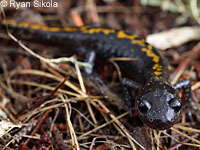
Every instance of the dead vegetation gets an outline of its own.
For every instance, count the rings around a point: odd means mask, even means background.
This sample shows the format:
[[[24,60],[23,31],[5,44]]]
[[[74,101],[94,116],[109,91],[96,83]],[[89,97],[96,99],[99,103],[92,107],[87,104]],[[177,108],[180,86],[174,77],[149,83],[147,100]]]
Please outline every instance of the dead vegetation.
[[[0,112],[1,120],[0,125],[1,149],[95,149],[99,150],[112,149],[155,149],[160,150],[191,149],[191,150],[200,148],[200,125],[200,107],[199,103],[200,97],[200,45],[197,40],[167,50],[162,52],[166,57],[170,63],[170,77],[173,84],[182,79],[190,79],[192,82],[192,92],[194,107],[190,108],[186,107],[178,124],[166,131],[156,131],[144,126],[137,116],[136,111],[131,117],[126,106],[122,106],[122,100],[119,93],[120,89],[118,78],[119,73],[112,63],[108,63],[103,66],[99,65],[95,65],[95,71],[100,83],[84,74],[81,69],[82,65],[88,65],[82,62],[83,59],[75,56],[71,57],[65,57],[64,62],[58,58],[64,57],[60,47],[50,47],[29,42],[20,41],[9,32],[1,32],[0,55],[1,68],[0,85]],[[129,0],[122,2],[116,0],[108,1],[80,0],[76,1],[68,0],[59,1],[59,8],[32,8],[15,10],[14,8],[4,8],[5,16],[1,15],[6,18],[17,19],[53,26],[81,26],[90,23],[96,22],[102,25],[117,28],[122,28],[129,32],[136,33],[143,37],[148,34],[171,28],[175,26],[180,26],[180,21],[178,25],[173,20],[181,16],[185,13],[164,11],[157,7],[143,6],[136,0]],[[188,15],[183,25],[192,26],[197,24],[199,15],[193,18],[188,14],[197,14],[186,9]]]

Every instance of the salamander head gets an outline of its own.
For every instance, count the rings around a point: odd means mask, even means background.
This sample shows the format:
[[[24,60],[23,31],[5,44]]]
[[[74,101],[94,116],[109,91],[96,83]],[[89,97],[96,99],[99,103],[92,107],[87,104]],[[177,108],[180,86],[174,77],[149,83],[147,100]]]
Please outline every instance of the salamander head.
[[[136,104],[139,116],[143,121],[146,124],[150,127],[154,129],[158,129],[162,130],[167,129],[174,125],[179,117],[181,113],[181,109],[182,105],[180,99],[176,90],[168,83],[162,83],[159,81],[150,81],[145,84],[144,85],[139,92],[138,96],[136,100]]]

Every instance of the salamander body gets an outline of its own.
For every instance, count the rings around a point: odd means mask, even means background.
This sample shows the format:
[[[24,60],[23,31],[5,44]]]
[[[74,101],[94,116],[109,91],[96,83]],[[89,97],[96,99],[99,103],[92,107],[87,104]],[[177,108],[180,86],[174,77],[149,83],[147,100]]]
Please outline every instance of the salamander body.
[[[71,27],[63,28],[42,26],[35,24],[31,24],[24,22],[18,22],[11,20],[3,20],[0,25],[5,28],[5,25],[8,25],[9,29],[13,30],[21,39],[26,39],[26,35],[31,35],[31,39],[38,42],[42,42],[51,45],[57,45],[61,46],[78,53],[87,53],[90,51],[94,51],[99,58],[105,59],[119,57],[123,57],[134,58],[137,60],[129,61],[121,61],[117,62],[121,68],[135,78],[140,84],[136,98],[136,105],[139,116],[145,124],[152,128],[157,129],[165,129],[169,128],[176,122],[179,117],[181,113],[181,109],[182,105],[176,89],[169,83],[168,78],[168,72],[166,63],[162,56],[149,44],[143,39],[134,34],[129,34],[122,30],[118,30],[107,28],[93,27],[89,26],[77,27]],[[20,34],[21,31],[24,35]]]

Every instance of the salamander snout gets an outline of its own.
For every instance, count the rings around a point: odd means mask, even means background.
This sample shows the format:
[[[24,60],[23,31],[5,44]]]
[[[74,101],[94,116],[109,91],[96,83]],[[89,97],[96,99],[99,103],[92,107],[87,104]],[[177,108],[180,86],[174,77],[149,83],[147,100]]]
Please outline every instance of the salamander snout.
[[[144,86],[139,93],[139,96],[137,97],[136,104],[139,116],[143,121],[146,124],[150,127],[156,129],[161,129],[161,130],[169,128],[175,124],[181,113],[181,111],[182,105],[179,97],[177,92],[174,88],[167,84],[162,86],[156,86],[154,83],[154,88],[150,88],[149,86],[146,87]]]

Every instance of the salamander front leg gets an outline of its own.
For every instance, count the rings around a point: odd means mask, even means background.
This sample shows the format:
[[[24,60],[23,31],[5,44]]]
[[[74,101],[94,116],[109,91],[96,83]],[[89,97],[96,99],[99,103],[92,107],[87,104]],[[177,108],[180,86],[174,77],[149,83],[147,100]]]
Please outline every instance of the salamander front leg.
[[[90,51],[87,55],[85,62],[89,63],[91,66],[92,67],[84,67],[84,70],[86,74],[91,75],[93,72],[94,63],[96,58],[96,53],[94,51]]]
[[[191,89],[191,84],[190,80],[182,80],[180,81],[175,84],[174,83],[174,88],[179,90],[182,89],[184,90],[183,99],[184,103],[185,102],[188,109],[187,108],[189,118],[191,119],[189,120],[193,120],[192,117],[192,113],[190,108],[192,107],[192,108],[196,110],[198,109],[195,104],[192,100]]]
[[[179,90],[182,89],[184,90],[183,100],[186,102],[189,102],[191,105],[193,103],[191,95],[191,85],[190,80],[182,80],[180,81],[175,84],[174,83],[174,88]]]
[[[141,85],[127,78],[122,78],[121,81],[122,86],[123,88],[122,87],[123,93],[123,98],[125,103],[129,108],[133,108],[133,102],[134,102],[133,98],[130,93],[128,87],[135,89],[138,89],[140,86]]]
[[[84,67],[84,71],[89,77],[92,81],[94,81],[100,90],[101,93],[105,93],[104,92],[103,88],[102,88],[104,84],[103,81],[100,76],[99,76],[93,72],[93,70],[95,63],[96,55],[95,51],[90,51],[87,55],[85,61],[86,63],[90,64],[91,67]]]

